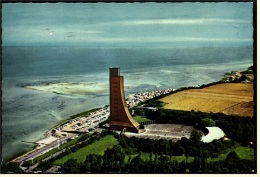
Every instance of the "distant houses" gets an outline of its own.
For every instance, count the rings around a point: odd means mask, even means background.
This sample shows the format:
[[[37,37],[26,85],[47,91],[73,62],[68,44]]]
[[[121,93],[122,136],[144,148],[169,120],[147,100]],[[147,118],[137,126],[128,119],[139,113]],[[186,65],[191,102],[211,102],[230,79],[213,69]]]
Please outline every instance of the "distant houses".
[[[134,94],[130,94],[128,97],[128,100],[126,102],[129,108],[130,108],[137,105],[141,102],[143,102],[150,99],[166,94],[167,94],[175,90],[176,89],[168,89],[164,90],[160,90],[148,92]],[[150,107],[142,107],[143,110],[144,109],[149,109],[154,110],[154,108]],[[137,109],[141,109],[142,108],[137,108]]]

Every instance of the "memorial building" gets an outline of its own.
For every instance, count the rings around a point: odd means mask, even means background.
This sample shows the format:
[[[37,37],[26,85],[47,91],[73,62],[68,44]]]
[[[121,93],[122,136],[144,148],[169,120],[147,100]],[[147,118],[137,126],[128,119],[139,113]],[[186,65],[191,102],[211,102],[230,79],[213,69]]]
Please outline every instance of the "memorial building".
[[[120,76],[120,69],[118,68],[110,68],[110,121],[111,119],[110,126],[110,130],[123,131],[129,132],[140,133],[145,131],[144,126],[141,125],[136,122],[132,117],[129,111],[125,100],[124,87],[124,80],[123,76]]]

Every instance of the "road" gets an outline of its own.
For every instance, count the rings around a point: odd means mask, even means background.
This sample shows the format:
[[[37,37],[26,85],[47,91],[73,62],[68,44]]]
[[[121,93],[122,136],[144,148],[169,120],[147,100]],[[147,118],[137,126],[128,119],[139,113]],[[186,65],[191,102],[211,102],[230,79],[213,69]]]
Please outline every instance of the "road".
[[[73,137],[73,136],[71,137],[65,137],[59,140],[54,142],[39,149],[35,149],[27,154],[23,156],[19,157],[21,158],[16,159],[16,162],[20,163],[23,162],[30,160],[32,160],[37,157],[38,157],[51,150],[52,149],[56,148],[60,145],[65,143],[68,139]],[[73,135],[76,136],[78,135]],[[58,142],[59,141],[61,142]]]
[[[63,137],[60,138],[60,139],[53,142],[40,148],[32,150],[26,154],[19,157],[14,160],[12,160],[21,164],[26,161],[32,160],[38,157],[51,150],[52,149],[57,148],[58,146],[67,142],[67,140],[78,136],[80,134],[72,133],[68,133],[67,136]],[[101,111],[97,111],[89,116],[88,119],[92,120],[91,121],[91,124],[87,127],[88,131],[90,129],[96,129],[100,122],[102,122],[108,118],[109,113],[108,111],[104,109],[104,110],[102,109]],[[88,117],[84,118],[86,119]],[[78,122],[73,123],[74,124]],[[80,130],[81,129],[77,130],[80,131]],[[60,133],[63,131],[59,132]],[[82,119],[81,121],[83,121]]]

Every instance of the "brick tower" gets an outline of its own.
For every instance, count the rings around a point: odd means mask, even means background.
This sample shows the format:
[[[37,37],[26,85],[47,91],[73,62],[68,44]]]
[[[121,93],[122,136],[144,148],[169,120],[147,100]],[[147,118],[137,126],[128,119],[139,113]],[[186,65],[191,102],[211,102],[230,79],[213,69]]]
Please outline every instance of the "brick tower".
[[[114,130],[121,131],[125,128],[126,131],[129,132],[140,133],[145,131],[142,125],[140,125],[134,120],[129,112],[125,99],[124,90],[124,80],[123,76],[120,76],[120,69],[118,68],[110,68],[110,120],[111,118],[110,126],[110,130]]]

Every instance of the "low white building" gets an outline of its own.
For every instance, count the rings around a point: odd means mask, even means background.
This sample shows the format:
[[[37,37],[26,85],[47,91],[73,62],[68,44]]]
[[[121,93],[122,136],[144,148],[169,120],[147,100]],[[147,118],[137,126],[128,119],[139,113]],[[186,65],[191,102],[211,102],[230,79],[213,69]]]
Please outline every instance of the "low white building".
[[[213,140],[217,140],[222,138],[226,135],[225,134],[222,129],[221,129],[218,127],[206,127],[209,131],[209,133],[207,135],[203,136],[202,135],[201,141],[205,143],[209,143],[213,141]]]

